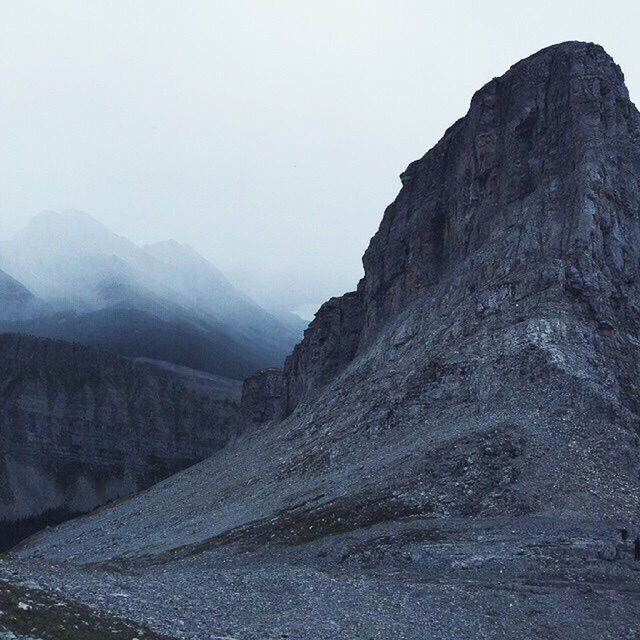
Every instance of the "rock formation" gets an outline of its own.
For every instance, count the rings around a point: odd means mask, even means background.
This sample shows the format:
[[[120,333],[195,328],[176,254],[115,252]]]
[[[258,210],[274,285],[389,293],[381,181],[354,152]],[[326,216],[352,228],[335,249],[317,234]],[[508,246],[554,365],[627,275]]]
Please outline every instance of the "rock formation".
[[[286,361],[283,382],[282,403],[280,412],[282,416],[288,415],[295,407],[299,400],[310,392],[319,389],[353,359],[358,347],[362,325],[362,302],[361,295],[358,291],[348,293],[339,298],[332,298],[322,306],[305,334],[304,340],[294,348],[292,355]]]
[[[203,381],[102,352],[97,352],[75,344],[2,333],[0,337],[0,545],[5,546],[33,530],[69,517],[145,487],[177,470],[201,460],[226,444],[237,431],[237,386],[224,387],[222,395],[214,380]]]
[[[152,489],[83,520],[61,525],[12,555],[16,575],[34,575],[87,603],[98,594],[113,608],[169,631],[187,606],[193,638],[219,636],[322,638],[613,638],[640,633],[639,579],[617,530],[640,530],[640,410],[637,387],[640,370],[640,115],[631,102],[619,68],[599,45],[571,42],[547,48],[522,61],[475,93],[468,114],[453,125],[433,149],[402,173],[402,188],[364,255],[365,274],[356,291],[325,303],[284,367],[278,420],[252,429],[210,459]],[[248,413],[262,415],[278,393],[257,379],[247,387]],[[135,596],[129,609],[109,596],[115,574]],[[72,547],[74,568],[62,573],[36,562],[66,561]],[[105,574],[96,578],[83,564],[101,562]],[[208,590],[200,597],[198,587],[208,575]]]
[[[279,416],[280,410],[282,386],[282,369],[272,368],[255,372],[244,381],[241,402],[241,416],[247,425],[260,425],[270,421]]]
[[[535,304],[562,304],[568,312],[591,316],[602,330],[608,329],[626,341],[625,328],[633,328],[638,277],[638,178],[640,163],[638,114],[628,95],[621,70],[599,46],[577,43],[547,49],[513,66],[503,77],[494,79],[475,94],[468,114],[452,126],[433,150],[407,168],[401,176],[403,187],[395,202],[386,210],[381,226],[364,255],[365,276],[356,292],[327,302],[313,322],[304,343],[297,348],[286,369],[289,410],[308,389],[315,390],[368,345],[387,319],[395,317],[427,290],[431,304],[462,302],[467,307],[448,337],[475,332],[486,315],[517,310],[518,317],[532,317],[533,303],[518,299],[535,297]],[[616,348],[614,340],[603,348]]]

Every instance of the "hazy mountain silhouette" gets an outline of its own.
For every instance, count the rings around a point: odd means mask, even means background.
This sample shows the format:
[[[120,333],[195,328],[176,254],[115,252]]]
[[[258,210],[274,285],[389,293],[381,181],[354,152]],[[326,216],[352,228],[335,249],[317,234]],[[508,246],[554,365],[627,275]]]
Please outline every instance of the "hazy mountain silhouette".
[[[3,271],[0,271],[0,321],[15,320],[22,320],[45,314],[51,311],[50,307],[45,303],[34,296],[32,292],[15,279]]]
[[[129,355],[161,359],[240,378],[258,368],[281,363],[301,335],[300,327],[275,318],[233,287],[217,269],[190,247],[171,241],[141,247],[111,231],[87,214],[76,211],[53,212],[47,211],[39,214],[11,240],[0,243],[0,265],[23,290],[23,298],[28,294],[48,302],[47,312],[0,316],[4,330],[72,340]]]

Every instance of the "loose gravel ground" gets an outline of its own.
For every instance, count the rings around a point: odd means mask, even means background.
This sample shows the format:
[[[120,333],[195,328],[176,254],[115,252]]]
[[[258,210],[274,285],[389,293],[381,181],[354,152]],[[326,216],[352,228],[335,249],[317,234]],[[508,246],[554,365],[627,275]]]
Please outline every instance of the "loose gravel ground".
[[[0,577],[13,583],[22,582],[76,601],[114,619],[130,619],[168,636],[195,640],[356,639],[433,640],[474,639],[636,639],[640,633],[640,563],[632,562],[629,546],[622,545],[615,530],[583,522],[555,523],[542,519],[499,520],[431,519],[419,518],[373,526],[295,546],[275,544],[247,551],[247,546],[226,545],[167,562],[137,557],[115,564],[76,566],[61,563],[53,565],[32,560],[4,559],[0,564]],[[109,632],[104,637],[128,637]]]

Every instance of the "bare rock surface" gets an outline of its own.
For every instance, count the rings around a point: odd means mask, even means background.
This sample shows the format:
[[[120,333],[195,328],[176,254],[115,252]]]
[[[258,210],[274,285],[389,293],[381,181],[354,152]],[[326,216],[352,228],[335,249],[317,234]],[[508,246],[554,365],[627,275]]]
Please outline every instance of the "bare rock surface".
[[[202,463],[170,477],[144,493],[43,533],[12,553],[0,568],[11,580],[38,579],[48,588],[57,585],[72,598],[144,622],[159,632],[187,638],[569,638],[635,638],[640,632],[640,572],[618,530],[640,531],[640,411],[637,388],[640,371],[640,116],[628,96],[620,69],[600,46],[572,41],[537,52],[482,88],[472,99],[469,113],[446,132],[441,142],[402,174],[402,188],[364,255],[365,275],[357,291],[325,303],[284,367],[278,420],[250,430]]]
[[[31,531],[74,514],[85,512],[108,501],[141,489],[177,470],[204,459],[236,435],[239,383],[184,368],[130,360],[70,343],[8,334],[0,336],[0,530],[3,546]]]
[[[279,415],[281,402],[282,388],[282,369],[272,368],[255,372],[244,381],[241,402],[241,411],[242,417],[247,425],[259,425],[271,421]]]

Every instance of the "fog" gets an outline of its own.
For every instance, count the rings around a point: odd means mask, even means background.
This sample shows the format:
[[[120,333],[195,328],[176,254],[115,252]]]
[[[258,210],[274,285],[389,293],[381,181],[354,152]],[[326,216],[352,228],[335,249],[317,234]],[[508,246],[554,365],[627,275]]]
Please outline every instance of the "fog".
[[[599,41],[623,68],[633,98],[640,88],[640,61],[637,32],[640,10],[637,2],[375,2],[199,2],[54,0],[38,2],[4,0],[0,32],[0,64],[3,93],[0,112],[3,145],[0,157],[0,238],[10,237],[41,209],[84,209],[117,233],[141,245],[171,238],[192,246],[265,307],[310,311],[326,298],[353,288],[361,275],[361,254],[399,188],[398,173],[432,146],[452,122],[466,112],[473,91],[520,59],[547,45],[569,39]]]

